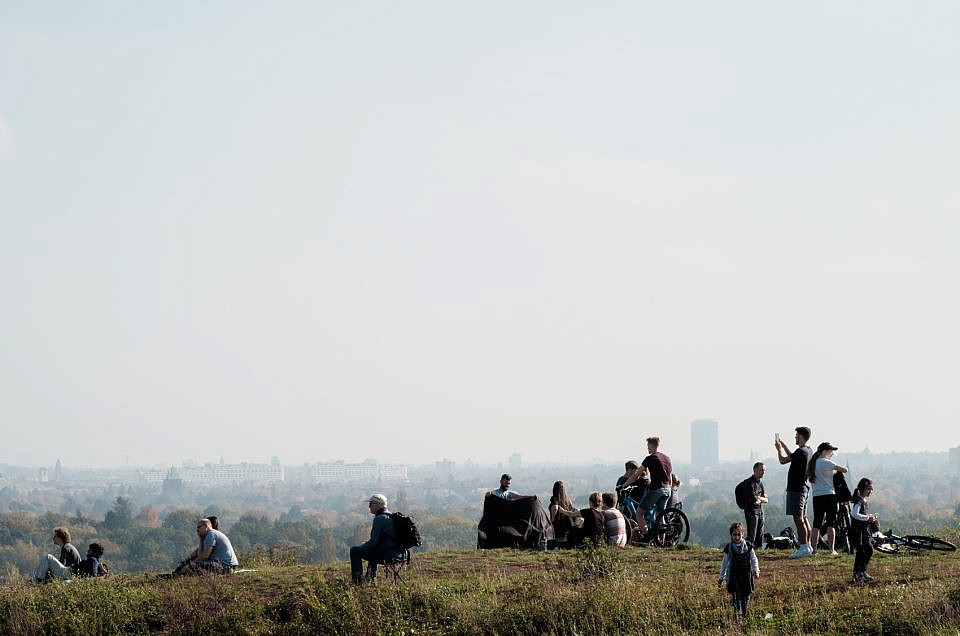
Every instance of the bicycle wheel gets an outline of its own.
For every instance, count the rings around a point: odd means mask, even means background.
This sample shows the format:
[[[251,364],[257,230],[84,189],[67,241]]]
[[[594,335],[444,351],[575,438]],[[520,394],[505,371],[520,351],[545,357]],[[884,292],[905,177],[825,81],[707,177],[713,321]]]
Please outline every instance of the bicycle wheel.
[[[626,518],[627,524],[628,545],[639,546],[643,545],[644,537],[643,533],[640,532],[638,524],[632,519],[628,517]]]
[[[920,549],[940,551],[956,551],[956,545],[936,537],[915,535],[904,536],[906,546],[913,549]]]
[[[845,506],[841,506],[837,516],[836,531],[835,549],[850,554],[854,553],[854,548],[850,540],[851,520],[849,513]]]
[[[688,520],[686,516],[681,510],[674,508],[669,508],[659,515],[655,522],[656,531],[654,537],[654,543],[661,547],[671,547],[677,544],[687,542],[689,538],[690,528]]]

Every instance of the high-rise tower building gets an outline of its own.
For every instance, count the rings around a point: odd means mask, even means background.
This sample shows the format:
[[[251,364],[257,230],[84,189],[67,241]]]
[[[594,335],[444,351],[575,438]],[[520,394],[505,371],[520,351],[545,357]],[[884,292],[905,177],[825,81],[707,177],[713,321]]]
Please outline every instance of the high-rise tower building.
[[[718,424],[715,420],[700,419],[691,422],[691,458],[693,467],[697,468],[716,467],[719,463],[719,447]]]

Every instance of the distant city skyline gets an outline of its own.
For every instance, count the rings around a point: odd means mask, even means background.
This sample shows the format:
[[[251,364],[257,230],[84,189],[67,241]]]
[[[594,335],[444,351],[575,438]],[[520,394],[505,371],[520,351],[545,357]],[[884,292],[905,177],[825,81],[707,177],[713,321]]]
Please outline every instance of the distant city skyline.
[[[407,4],[395,3],[138,3],[104,0],[94,12],[80,3],[6,3],[0,22],[0,307],[0,462],[46,464],[59,448],[65,462],[145,465],[278,455],[293,464],[333,458],[421,463],[445,456],[495,464],[516,451],[526,463],[643,456],[645,436],[661,436],[664,453],[690,461],[689,421],[703,417],[721,422],[720,459],[772,455],[774,433],[789,439],[800,424],[844,450],[935,450],[960,444],[956,378],[960,376],[960,180],[960,82],[956,81],[958,3],[934,0],[915,12],[887,0],[861,5],[607,3]]]

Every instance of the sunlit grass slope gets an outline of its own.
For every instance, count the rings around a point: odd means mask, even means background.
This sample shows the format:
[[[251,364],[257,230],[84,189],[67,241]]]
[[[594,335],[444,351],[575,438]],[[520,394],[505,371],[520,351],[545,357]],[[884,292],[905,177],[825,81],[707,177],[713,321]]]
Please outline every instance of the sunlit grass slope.
[[[695,547],[676,550],[639,549],[544,552],[491,551],[433,552],[418,555],[401,586],[382,576],[378,584],[355,587],[348,584],[348,565],[320,566],[258,567],[258,571],[226,576],[161,581],[149,574],[127,574],[69,583],[0,587],[0,634],[102,634],[125,633],[297,634],[306,633],[353,634],[676,634],[725,633],[737,629],[747,633],[871,633],[909,634],[954,633],[960,628],[960,554],[875,556],[869,571],[878,579],[872,584],[851,585],[852,556],[823,556],[791,562],[783,552],[761,554],[761,576],[748,618],[739,626],[733,622],[727,593],[716,588],[720,551]]]

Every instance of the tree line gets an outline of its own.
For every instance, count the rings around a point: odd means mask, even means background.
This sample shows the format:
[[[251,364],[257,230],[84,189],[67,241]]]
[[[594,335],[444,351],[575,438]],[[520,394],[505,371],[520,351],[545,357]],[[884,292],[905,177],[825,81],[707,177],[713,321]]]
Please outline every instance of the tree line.
[[[116,497],[112,508],[100,519],[87,517],[78,511],[73,516],[49,511],[39,515],[21,511],[0,512],[0,576],[7,581],[30,574],[43,554],[59,552],[51,540],[53,527],[65,526],[70,529],[74,543],[82,554],[89,542],[98,541],[105,547],[105,560],[113,572],[170,571],[198,542],[195,528],[197,519],[212,513],[191,509],[173,509],[160,516],[149,505],[134,511],[130,498]],[[221,528],[231,539],[242,565],[321,563],[347,560],[350,546],[367,540],[370,530],[370,519],[356,518],[347,523],[333,524],[322,514],[299,513],[295,511],[273,518],[262,512],[248,511],[235,520],[223,519]],[[425,549],[462,549],[476,546],[476,520],[449,514],[434,514],[425,511],[414,515],[421,529]]]

